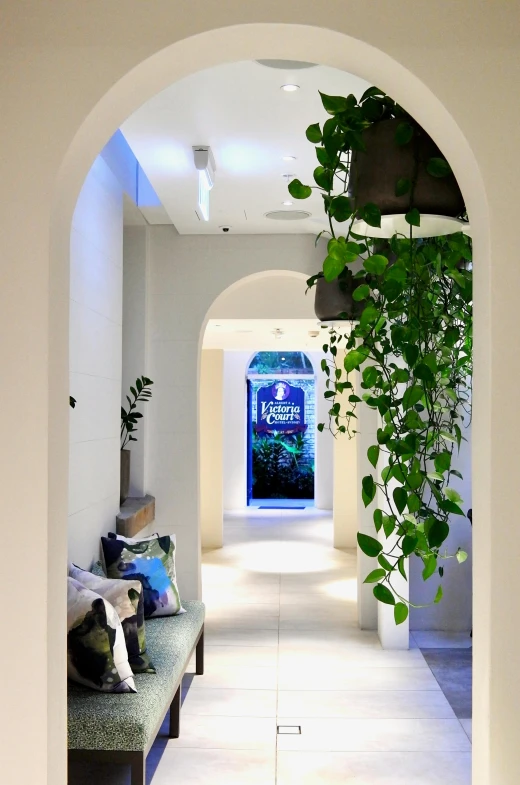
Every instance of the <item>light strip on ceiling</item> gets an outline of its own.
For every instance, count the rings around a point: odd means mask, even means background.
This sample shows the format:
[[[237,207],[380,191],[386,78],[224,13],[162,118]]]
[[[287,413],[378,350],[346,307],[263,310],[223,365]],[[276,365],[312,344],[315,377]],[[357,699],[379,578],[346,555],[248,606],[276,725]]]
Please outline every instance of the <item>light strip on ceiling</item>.
[[[194,163],[199,175],[198,205],[201,216],[205,221],[209,221],[209,195],[212,188],[213,188],[216,168],[214,158],[211,150],[209,146],[193,146]]]

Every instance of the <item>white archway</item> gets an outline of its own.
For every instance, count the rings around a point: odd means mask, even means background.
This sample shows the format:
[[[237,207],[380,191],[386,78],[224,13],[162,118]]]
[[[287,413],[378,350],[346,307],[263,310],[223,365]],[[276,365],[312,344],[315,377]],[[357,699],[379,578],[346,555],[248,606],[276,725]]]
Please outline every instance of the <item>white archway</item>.
[[[206,384],[213,384],[213,388],[221,386],[223,376],[225,390],[223,403],[228,423],[224,433],[215,433],[215,418],[207,414],[207,422],[213,422],[212,431],[205,436],[201,433],[200,442],[212,456],[205,481],[202,470],[200,491],[203,541],[209,547],[222,547],[222,509],[240,509],[247,505],[246,419],[241,407],[242,396],[245,402],[245,382],[249,365],[255,353],[270,348],[259,338],[253,348],[248,337],[245,347],[235,346],[236,351],[226,352],[220,363],[224,362],[224,368],[219,367],[219,357],[211,357],[212,364],[200,370]],[[293,261],[294,269],[267,269],[239,278],[218,295],[210,307],[201,330],[200,343],[201,347],[209,319],[218,320],[269,320],[273,324],[281,324],[290,331],[290,320],[305,320],[310,330],[316,328],[317,320],[314,311],[314,291],[304,298],[309,269],[306,265],[312,260],[318,261],[311,237],[307,243],[301,238],[295,242],[290,240],[286,242],[287,255],[283,261]],[[316,451],[316,506],[323,509],[332,509],[333,489],[333,455],[335,444],[330,433],[317,434]],[[324,382],[319,367],[320,337],[310,339],[306,347],[298,337],[299,344],[284,346],[284,351],[301,350],[308,353],[317,378],[316,397],[318,422],[326,419],[327,405],[323,398]],[[216,403],[204,398],[201,405],[221,407],[220,396]],[[256,237],[255,243],[265,244],[265,240]],[[210,491],[212,496],[211,502],[206,498]],[[206,458],[201,457],[203,470]],[[230,398],[226,409],[226,396]]]
[[[63,639],[65,618],[62,585],[66,530],[67,460],[67,412],[61,401],[65,399],[68,385],[67,372],[68,245],[72,213],[79,190],[93,160],[106,141],[126,117],[152,95],[176,80],[194,71],[224,62],[262,57],[308,59],[310,51],[317,62],[354,72],[377,84],[391,94],[413,114],[436,140],[449,159],[465,195],[467,206],[474,224],[477,310],[477,339],[480,343],[476,369],[476,384],[482,383],[476,400],[475,421],[485,444],[488,436],[485,423],[490,407],[489,391],[490,383],[483,367],[491,360],[489,340],[485,332],[485,322],[490,305],[486,284],[489,271],[489,250],[487,202],[478,164],[468,143],[456,122],[437,97],[412,73],[388,55],[364,42],[318,26],[250,24],[216,29],[185,39],[157,52],[135,67],[132,60],[128,72],[105,94],[79,126],[73,124],[69,130],[70,144],[57,172],[51,213],[49,279],[49,426],[54,436],[49,448],[48,585],[48,628],[47,633],[48,697],[52,719],[48,733],[50,781],[59,785],[64,781],[65,696]],[[483,458],[477,465],[476,487],[480,487],[480,507],[483,518],[490,510],[490,476]],[[482,643],[487,649],[490,633],[488,599],[483,595],[479,600],[482,604]],[[234,273],[223,269],[220,286],[234,283]],[[486,716],[488,699],[484,682],[479,707]],[[478,570],[485,575],[487,571],[484,542]],[[487,681],[486,663],[482,664],[482,678]]]

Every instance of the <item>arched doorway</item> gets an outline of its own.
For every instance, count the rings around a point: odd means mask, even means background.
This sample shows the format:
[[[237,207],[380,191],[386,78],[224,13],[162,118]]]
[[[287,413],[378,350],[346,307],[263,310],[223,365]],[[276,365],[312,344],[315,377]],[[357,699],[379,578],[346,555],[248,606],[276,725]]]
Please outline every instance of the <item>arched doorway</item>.
[[[478,294],[482,299],[481,320],[485,321],[488,299],[485,283],[488,268],[487,207],[479,171],[470,148],[456,123],[440,102],[406,69],[368,44],[318,27],[280,29],[279,25],[262,25],[218,29],[202,35],[197,42],[186,40],[160,52],[162,41],[147,51],[144,56],[156,55],[132,72],[143,56],[137,54],[112,70],[106,62],[105,96],[87,118],[85,110],[99,98],[94,73],[84,90],[88,95],[53,149],[52,162],[52,180],[57,167],[56,161],[63,161],[57,183],[51,225],[49,362],[51,371],[38,366],[38,386],[49,378],[49,421],[55,438],[49,452],[49,487],[38,487],[38,513],[45,509],[49,492],[49,511],[48,538],[39,525],[38,532],[48,553],[49,583],[48,592],[48,650],[44,630],[40,630],[48,664],[48,690],[56,712],[49,735],[49,746],[55,756],[50,769],[56,783],[63,781],[64,701],[64,662],[62,649],[64,608],[61,581],[65,551],[66,483],[66,411],[60,400],[66,397],[67,382],[66,341],[66,304],[61,301],[67,288],[68,242],[71,214],[77,193],[93,158],[125,116],[147,97],[181,74],[221,61],[225,50],[226,58],[280,56],[305,59],[310,41],[315,58],[350,70],[366,69],[363,73],[393,94],[425,125],[447,153],[462,184],[474,221],[483,225],[476,233],[476,264],[483,264]],[[482,361],[477,373],[482,377],[481,398],[477,405],[477,419],[480,411],[482,433],[486,444],[488,435],[484,428],[488,404],[488,383],[483,367],[491,355],[482,324],[479,334],[482,340]],[[22,248],[27,255],[36,250],[35,258],[47,269],[47,223],[42,214],[37,222],[39,233]],[[489,510],[490,477],[483,459],[478,466],[477,486],[481,488],[481,510]],[[33,457],[45,464],[46,434],[38,433],[38,446],[32,446]],[[47,335],[47,316],[39,310],[34,323],[36,330],[44,326]],[[19,704],[19,693],[6,696],[6,706]],[[483,641],[489,637],[488,618],[484,612]],[[47,423],[47,398],[39,415]],[[42,296],[38,280],[34,282],[34,297]],[[45,750],[38,758],[41,773],[47,754]],[[482,553],[481,572],[487,574],[485,557]],[[107,89],[110,84],[127,72],[114,88]],[[482,674],[486,683],[488,673],[484,664]],[[482,694],[482,705],[487,706],[487,698]],[[45,182],[46,189],[50,187],[50,179]]]
[[[248,424],[248,478],[247,497],[248,505],[274,509],[278,507],[296,509],[314,505],[316,421],[316,407],[314,369],[310,360],[304,352],[264,351],[256,354],[250,362],[247,372]]]

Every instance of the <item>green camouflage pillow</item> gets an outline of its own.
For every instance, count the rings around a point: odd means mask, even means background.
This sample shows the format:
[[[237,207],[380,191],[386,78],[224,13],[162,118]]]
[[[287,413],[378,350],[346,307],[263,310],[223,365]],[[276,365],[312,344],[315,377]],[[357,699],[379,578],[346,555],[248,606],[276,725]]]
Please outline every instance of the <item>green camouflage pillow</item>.
[[[68,677],[72,680],[96,690],[107,692],[136,692],[134,679],[129,663],[123,629],[116,611],[108,601],[70,577],[67,580],[67,647]]]
[[[121,578],[127,580],[139,580],[143,586],[145,618],[172,615],[184,612],[176,582],[175,567],[175,536],[152,537],[140,540],[101,538],[102,546],[108,578]]]
[[[113,605],[120,619],[125,637],[129,663],[134,673],[155,673],[156,671],[146,652],[146,640],[144,618],[144,600],[141,581],[130,581],[102,578],[95,575],[74,565],[69,565],[69,576],[106,599]]]

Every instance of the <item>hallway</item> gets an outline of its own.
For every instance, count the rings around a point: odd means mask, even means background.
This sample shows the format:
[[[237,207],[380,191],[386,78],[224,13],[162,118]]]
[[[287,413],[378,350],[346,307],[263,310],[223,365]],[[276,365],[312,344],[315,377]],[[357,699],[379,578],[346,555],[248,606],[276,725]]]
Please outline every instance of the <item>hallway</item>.
[[[331,549],[332,521],[318,510],[250,510],[225,517],[225,548],[203,554],[203,597],[207,606],[206,643],[206,676],[193,678],[184,700],[180,739],[171,741],[161,736],[149,756],[150,775],[155,769],[153,785],[336,785],[351,782],[362,785],[470,785],[470,743],[418,648],[400,652],[382,651],[375,633],[359,631],[356,620],[356,566],[354,553]],[[276,734],[276,726],[301,726],[301,734]]]

